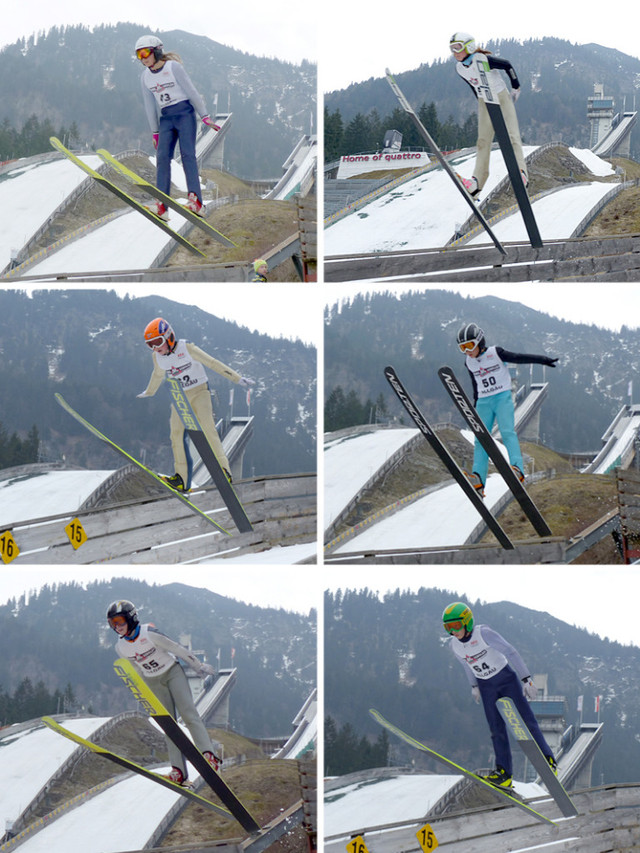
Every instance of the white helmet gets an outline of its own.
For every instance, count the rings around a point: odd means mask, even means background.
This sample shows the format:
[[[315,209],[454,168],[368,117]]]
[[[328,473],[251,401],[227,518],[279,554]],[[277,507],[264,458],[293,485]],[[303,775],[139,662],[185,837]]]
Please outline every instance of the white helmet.
[[[156,36],[150,34],[139,37],[135,45],[134,51],[136,54],[139,49],[146,48],[152,48],[154,52],[154,56],[158,59],[162,55],[163,47],[162,41]]]
[[[475,52],[477,48],[476,42],[474,37],[468,33],[459,31],[453,34],[450,39],[449,45],[452,52],[459,52],[464,49],[469,55]]]

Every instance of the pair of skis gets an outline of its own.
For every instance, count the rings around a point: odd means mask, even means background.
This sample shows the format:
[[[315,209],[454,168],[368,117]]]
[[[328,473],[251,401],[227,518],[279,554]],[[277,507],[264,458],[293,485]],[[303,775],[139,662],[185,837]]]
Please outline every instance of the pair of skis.
[[[197,803],[213,810],[225,817],[236,820],[248,833],[258,833],[261,828],[259,824],[220,776],[213,768],[158,699],[131,661],[120,657],[114,664],[115,671],[146,711],[173,742],[219,798],[224,806],[214,803],[187,787],[182,786],[130,760],[73,733],[49,717],[42,717],[43,723],[59,734],[124,768],[132,771],[168,788]]]
[[[520,482],[466,395],[450,367],[443,367],[438,371],[440,378],[455,404],[492,460],[525,513],[540,536],[548,536],[553,534],[524,487]],[[384,370],[385,377],[409,414],[447,469],[464,491],[502,547],[506,549],[514,549],[513,544],[493,514],[485,504],[451,454],[436,434],[405,388],[393,367],[388,365]]]
[[[505,799],[513,805],[544,823],[555,825],[554,821],[539,812],[515,795],[502,788],[496,787],[483,778],[452,761],[411,736],[390,722],[378,710],[370,709],[369,713],[379,724],[413,747],[427,753],[433,758],[450,769],[457,771],[474,782],[487,788]],[[532,750],[529,746],[525,752],[543,780],[549,793],[565,817],[576,816],[578,811],[552,770],[510,699],[500,699],[499,709],[503,715],[506,708],[511,720],[517,719],[519,730],[526,731],[528,738],[518,738],[518,744],[534,745]],[[543,764],[547,768],[543,775],[537,767],[543,768]],[[507,723],[508,729],[513,732],[513,725]]]
[[[91,167],[64,146],[58,138],[50,137],[52,147],[81,169],[103,187],[142,215],[167,234],[180,245],[196,255],[205,258],[205,254],[163,220],[131,196]],[[109,165],[135,187],[153,197],[175,211],[226,247],[236,247],[235,243],[215,229],[204,219],[191,211],[125,166],[104,149],[100,149],[97,153],[105,163]]]
[[[228,531],[186,497],[184,493],[176,490],[167,484],[165,480],[105,435],[81,415],[64,399],[60,393],[56,392],[55,398],[59,405],[73,417],[80,424],[101,441],[122,456],[130,463],[146,473],[162,486],[174,497],[178,499],[192,511],[218,530],[226,535],[231,535]]]
[[[253,529],[244,509],[231,485],[226,477],[194,415],[192,414],[188,431],[212,477],[239,531],[246,532]],[[147,474],[166,489],[169,494],[178,499],[192,511],[225,535],[230,536],[230,532],[192,502],[184,493],[174,489],[161,477],[113,441],[78,413],[60,394],[56,393],[55,398],[59,405],[92,434],[132,464]],[[180,388],[180,397],[186,406],[191,410],[185,395]],[[178,409],[179,413],[186,411],[183,407]],[[171,385],[176,380],[170,380]]]
[[[489,69],[488,62],[479,53],[474,56],[478,76],[486,82],[480,91],[480,96],[485,104],[504,158],[511,184],[532,246],[538,248],[543,245],[517,160],[513,148],[498,99],[491,89],[488,73]],[[489,224],[466,189],[457,173],[453,171],[435,142],[404,95],[390,71],[386,69],[387,81],[402,107],[410,118],[440,164],[459,190],[475,216],[502,255],[506,255],[506,251],[492,230]]]

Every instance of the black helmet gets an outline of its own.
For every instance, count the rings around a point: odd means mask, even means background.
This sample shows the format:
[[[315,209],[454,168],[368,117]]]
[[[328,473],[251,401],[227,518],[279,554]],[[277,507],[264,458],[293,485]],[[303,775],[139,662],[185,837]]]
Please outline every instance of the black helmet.
[[[456,340],[459,347],[463,352],[471,350],[477,345],[482,352],[486,347],[486,344],[483,330],[476,324],[472,322],[463,324],[458,331]]]
[[[127,633],[131,633],[139,624],[136,607],[131,601],[125,600],[121,600],[112,602],[107,611],[107,619],[111,627],[116,630],[112,621],[115,616],[122,616],[126,621],[128,630]]]

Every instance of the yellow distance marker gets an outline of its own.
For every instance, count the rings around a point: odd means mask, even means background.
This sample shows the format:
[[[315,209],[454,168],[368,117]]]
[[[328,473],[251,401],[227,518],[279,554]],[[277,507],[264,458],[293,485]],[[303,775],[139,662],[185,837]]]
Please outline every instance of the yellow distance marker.
[[[69,539],[72,546],[76,550],[87,541],[88,537],[81,523],[77,517],[66,525],[64,529]]]
[[[435,850],[439,845],[434,832],[429,824],[425,824],[416,834],[419,843],[424,853],[428,853],[428,851]]]
[[[10,530],[7,530],[0,535],[0,556],[5,564],[9,563],[19,555],[20,551]]]

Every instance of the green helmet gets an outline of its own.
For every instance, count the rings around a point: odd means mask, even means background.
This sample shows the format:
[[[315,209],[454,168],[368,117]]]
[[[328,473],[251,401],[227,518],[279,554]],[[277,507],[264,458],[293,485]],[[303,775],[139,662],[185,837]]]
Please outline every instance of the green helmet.
[[[470,632],[473,630],[474,623],[473,614],[469,606],[462,602],[454,602],[446,607],[443,613],[442,618],[445,629],[448,633],[459,630],[463,628]]]

